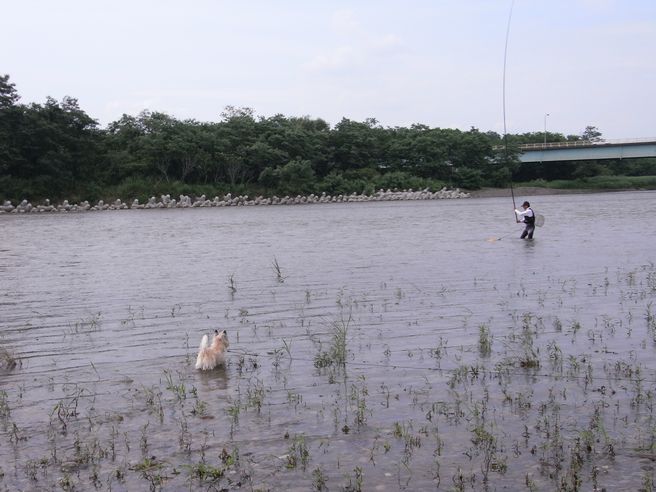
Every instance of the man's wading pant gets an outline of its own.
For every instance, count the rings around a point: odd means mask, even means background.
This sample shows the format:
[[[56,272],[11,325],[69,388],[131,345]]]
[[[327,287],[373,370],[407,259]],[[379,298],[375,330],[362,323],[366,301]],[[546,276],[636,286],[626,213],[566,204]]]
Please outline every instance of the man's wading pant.
[[[532,239],[535,228],[535,226],[533,225],[526,225],[526,226],[520,237],[522,239],[528,237],[528,239]]]

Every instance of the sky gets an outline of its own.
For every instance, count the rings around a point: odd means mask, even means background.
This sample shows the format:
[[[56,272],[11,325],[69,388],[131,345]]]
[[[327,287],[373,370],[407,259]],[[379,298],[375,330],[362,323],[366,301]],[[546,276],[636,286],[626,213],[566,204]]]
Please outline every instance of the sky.
[[[505,109],[507,133],[548,132],[580,135],[588,125],[596,126],[606,139],[656,138],[656,0],[514,0],[350,0],[245,0],[239,1],[213,0],[23,0],[2,2],[0,21],[0,74],[8,74],[24,104],[45,102],[47,96],[60,100],[67,95],[77,99],[81,108],[103,127],[125,114],[136,116],[143,110],[164,112],[179,119],[219,121],[226,106],[252,108],[259,117],[278,115],[320,118],[335,126],[344,117],[358,122],[374,117],[384,128],[422,124],[434,127],[504,132],[504,50],[509,16],[510,21],[505,74]]]

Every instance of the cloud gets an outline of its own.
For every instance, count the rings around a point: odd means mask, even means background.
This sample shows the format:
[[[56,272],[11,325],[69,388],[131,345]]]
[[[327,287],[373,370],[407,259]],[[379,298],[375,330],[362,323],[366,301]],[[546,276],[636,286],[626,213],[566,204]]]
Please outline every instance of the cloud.
[[[394,33],[386,33],[370,32],[357,20],[353,10],[338,10],[332,15],[329,27],[338,43],[324,47],[307,62],[303,66],[306,70],[318,72],[322,71],[329,72],[334,72],[367,65],[371,60],[403,51],[406,47],[401,37]]]
[[[401,37],[395,34],[387,34],[382,36],[372,39],[370,43],[371,47],[380,51],[390,52],[391,51],[397,51],[406,47]]]
[[[335,71],[355,65],[358,57],[356,51],[350,46],[339,46],[341,47],[336,47],[334,51],[327,53],[323,53],[316,56],[304,66],[311,71]]]
[[[598,10],[607,9],[615,4],[617,0],[579,0],[582,5],[586,8]]]
[[[356,31],[360,28],[360,24],[357,20],[353,11],[344,9],[345,10],[339,10],[333,13],[331,20],[331,25],[335,30],[340,31]]]

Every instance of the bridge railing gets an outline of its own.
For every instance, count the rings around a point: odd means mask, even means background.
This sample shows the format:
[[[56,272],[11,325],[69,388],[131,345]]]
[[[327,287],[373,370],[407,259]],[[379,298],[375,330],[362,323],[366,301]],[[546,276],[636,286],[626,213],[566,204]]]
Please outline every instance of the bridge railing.
[[[656,143],[656,138],[638,138],[634,139],[610,139],[608,140],[602,139],[595,141],[577,141],[555,142],[539,143],[523,144],[519,145],[519,150],[530,150],[553,149],[579,147],[588,147],[610,145],[626,145],[646,143]]]

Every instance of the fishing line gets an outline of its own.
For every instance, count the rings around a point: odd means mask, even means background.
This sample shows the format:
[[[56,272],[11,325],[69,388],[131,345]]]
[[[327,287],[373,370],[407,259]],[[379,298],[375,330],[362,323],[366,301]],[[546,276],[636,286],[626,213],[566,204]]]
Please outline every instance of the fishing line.
[[[509,233],[508,233],[498,237],[496,236],[491,237],[486,240],[488,242],[495,242],[500,240],[510,235],[515,233],[514,231]]]

